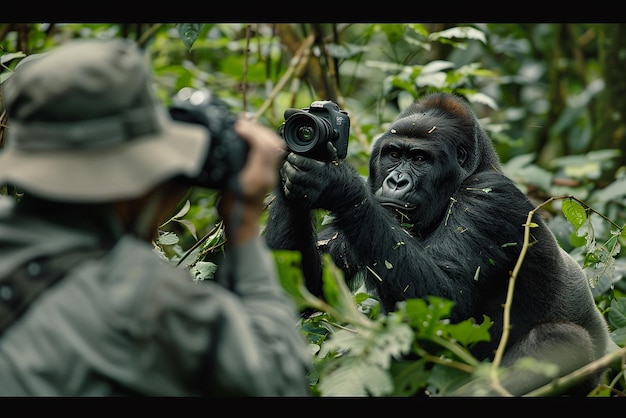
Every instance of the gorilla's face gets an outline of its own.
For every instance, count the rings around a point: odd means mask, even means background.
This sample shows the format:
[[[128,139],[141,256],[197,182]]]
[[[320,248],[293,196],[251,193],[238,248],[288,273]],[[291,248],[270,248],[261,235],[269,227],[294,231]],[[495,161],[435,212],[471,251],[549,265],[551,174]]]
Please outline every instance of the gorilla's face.
[[[439,222],[442,218],[453,194],[459,188],[461,176],[461,167],[464,152],[457,152],[456,147],[452,142],[438,140],[439,135],[426,138],[420,137],[409,137],[401,135],[393,128],[377,140],[370,162],[370,186],[380,204],[394,213],[402,224],[406,224],[408,229],[415,232],[428,230],[429,226]]]

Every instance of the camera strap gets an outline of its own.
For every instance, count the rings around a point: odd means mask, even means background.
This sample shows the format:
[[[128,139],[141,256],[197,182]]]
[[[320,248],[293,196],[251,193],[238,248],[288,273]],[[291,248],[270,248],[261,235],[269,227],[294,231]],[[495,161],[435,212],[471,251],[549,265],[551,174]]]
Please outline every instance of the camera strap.
[[[233,193],[234,198],[230,222],[226,227],[229,229],[229,236],[236,236],[237,230],[240,224],[242,215],[242,197],[241,188],[238,176],[233,176],[229,181],[228,185],[229,191]],[[235,282],[234,271],[238,261],[235,251],[225,258],[226,266],[226,284],[229,290],[234,290],[235,286]]]
[[[82,248],[68,251],[64,253],[41,257],[26,262],[0,281],[0,336],[8,329],[10,325],[23,315],[35,300],[46,290],[58,283],[66,274],[70,270],[82,261],[88,258],[100,257],[105,254],[106,250],[95,248]]]

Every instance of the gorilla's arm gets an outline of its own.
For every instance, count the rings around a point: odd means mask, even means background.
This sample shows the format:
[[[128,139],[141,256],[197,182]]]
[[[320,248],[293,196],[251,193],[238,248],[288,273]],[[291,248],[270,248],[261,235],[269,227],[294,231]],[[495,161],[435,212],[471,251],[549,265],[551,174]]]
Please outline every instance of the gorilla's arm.
[[[316,296],[321,297],[322,293],[321,276],[322,272],[321,255],[316,246],[316,238],[311,210],[302,206],[297,202],[289,201],[285,195],[281,184],[277,189],[269,208],[269,212],[264,233],[265,240],[269,248],[274,249],[294,250],[301,253],[302,269],[307,289]]]
[[[508,252],[518,251],[500,247],[500,243],[521,238],[523,215],[505,225],[493,225],[493,212],[520,206],[519,202],[501,201],[498,189],[506,188],[501,195],[509,196],[510,181],[496,173],[484,182],[488,185],[476,182],[453,197],[446,223],[444,218],[436,232],[437,240],[412,237],[388,209],[381,206],[356,171],[344,162],[334,163],[321,162],[290,153],[284,169],[286,195],[274,202],[266,230],[266,238],[270,247],[304,250],[302,257],[315,258],[315,265],[304,270],[309,288],[320,285],[319,255],[315,247],[309,209],[322,208],[332,211],[335,217],[334,224],[319,235],[318,242],[325,246],[337,265],[345,271],[347,280],[353,279],[356,272],[365,269],[375,274],[369,274],[368,285],[376,290],[385,310],[392,310],[397,300],[428,295],[438,295],[458,302],[455,316],[462,317],[475,313],[475,307],[481,303],[481,289],[497,268],[504,274],[502,282],[506,284],[506,272],[510,267]],[[495,190],[488,193],[482,190],[489,187]],[[500,187],[495,181],[503,182]]]
[[[505,177],[496,173],[482,173],[467,180],[457,193],[449,198],[449,205],[435,229],[425,236],[412,236],[388,210],[379,205],[370,192],[360,204],[346,205],[336,213],[332,232],[323,234],[336,236],[327,243],[336,264],[349,274],[367,264],[367,283],[369,288],[374,288],[385,309],[391,311],[398,300],[435,295],[455,301],[453,320],[465,319],[474,316],[479,320],[482,307],[492,295],[505,295],[509,275],[521,250],[526,216],[532,208],[523,194]],[[502,299],[492,304],[501,312]]]

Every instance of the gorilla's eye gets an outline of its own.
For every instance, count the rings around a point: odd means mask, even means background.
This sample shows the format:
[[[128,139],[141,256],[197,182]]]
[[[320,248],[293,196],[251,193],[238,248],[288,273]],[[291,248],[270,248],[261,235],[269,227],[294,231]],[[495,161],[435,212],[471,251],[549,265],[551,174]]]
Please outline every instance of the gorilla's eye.
[[[382,148],[380,153],[382,157],[388,158],[394,160],[400,159],[402,155],[400,148],[391,144],[393,145],[387,145]]]
[[[427,161],[431,159],[431,154],[428,152],[422,149],[412,149],[410,153],[411,160],[415,162],[422,162]]]

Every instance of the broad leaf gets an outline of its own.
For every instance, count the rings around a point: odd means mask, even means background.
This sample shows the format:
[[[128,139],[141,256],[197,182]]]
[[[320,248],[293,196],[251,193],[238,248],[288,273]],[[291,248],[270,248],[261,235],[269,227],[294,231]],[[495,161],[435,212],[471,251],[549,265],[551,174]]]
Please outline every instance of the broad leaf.
[[[571,199],[567,199],[562,202],[562,211],[567,220],[573,225],[576,230],[577,230],[584,224],[587,219],[586,211],[579,203]]]

